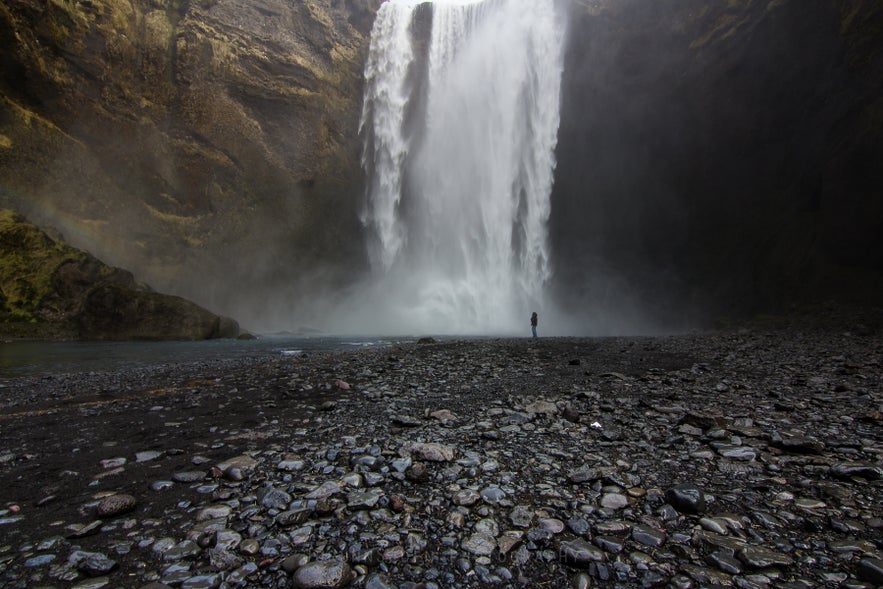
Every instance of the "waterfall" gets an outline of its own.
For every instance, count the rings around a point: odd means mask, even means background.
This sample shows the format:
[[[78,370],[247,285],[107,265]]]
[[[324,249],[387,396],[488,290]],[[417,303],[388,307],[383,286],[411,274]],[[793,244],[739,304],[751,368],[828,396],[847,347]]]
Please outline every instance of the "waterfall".
[[[563,28],[554,0],[498,0],[420,3],[410,0],[390,0],[382,5],[376,17],[365,72],[366,86],[361,125],[364,140],[363,163],[368,180],[367,199],[362,219],[370,238],[369,250],[372,267],[371,316],[387,325],[377,325],[376,330],[440,333],[504,333],[527,329],[530,312],[544,305],[544,288],[550,276],[549,249],[547,230],[559,117],[560,82],[562,70]]]

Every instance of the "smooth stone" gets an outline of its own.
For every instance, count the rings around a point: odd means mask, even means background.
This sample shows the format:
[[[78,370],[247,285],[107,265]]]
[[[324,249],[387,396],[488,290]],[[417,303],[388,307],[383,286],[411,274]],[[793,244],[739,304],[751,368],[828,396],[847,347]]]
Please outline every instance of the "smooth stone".
[[[235,550],[242,541],[242,536],[237,532],[225,529],[216,532],[216,537],[215,544],[217,548],[225,550]]]
[[[345,561],[329,560],[327,561],[315,561],[308,563],[297,570],[292,577],[292,585],[298,589],[339,589],[348,586],[352,579],[352,572],[349,565]]]
[[[883,479],[883,466],[871,463],[842,463],[832,466],[830,471],[832,475],[841,478],[849,478],[856,477],[863,478],[867,480],[878,480]]]
[[[566,522],[567,528],[577,536],[588,537],[591,531],[591,524],[585,518],[577,516],[573,516]]]
[[[65,529],[71,530],[67,537],[70,538],[84,538],[93,534],[97,534],[98,532],[105,523],[100,520],[96,520],[87,524],[72,524]]]
[[[789,556],[761,546],[749,545],[740,549],[737,553],[738,558],[743,562],[750,567],[761,569],[776,566],[789,566],[793,563],[793,559]]]
[[[117,562],[109,558],[104,553],[75,550],[68,558],[68,563],[82,573],[92,577],[97,577],[105,575],[113,570],[117,567]]]
[[[257,564],[252,562],[248,562],[228,575],[226,582],[232,587],[247,585],[247,581],[250,576],[259,571],[259,568]]]
[[[499,534],[499,526],[495,520],[491,518],[483,518],[476,523],[474,530],[474,532],[484,534],[496,538]]]
[[[700,519],[699,523],[704,529],[722,535],[728,535],[728,530],[725,523],[715,518],[708,518],[704,517]]]
[[[549,417],[557,415],[560,412],[555,404],[544,400],[538,400],[531,403],[525,407],[525,411],[531,416],[544,415]]]
[[[372,573],[366,578],[364,589],[397,589],[397,587],[391,583],[388,577],[381,573]]]
[[[714,551],[708,555],[708,560],[719,569],[724,572],[732,575],[741,574],[743,570],[742,563],[734,557],[724,552]]]
[[[105,459],[100,461],[99,463],[102,468],[106,470],[118,468],[125,465],[128,460],[124,457],[116,457],[118,458]]]
[[[384,550],[382,556],[382,560],[388,563],[397,561],[405,557],[405,550],[403,546],[397,545],[396,546],[392,546]]]
[[[682,513],[699,514],[703,513],[706,508],[706,501],[704,493],[700,488],[692,484],[684,483],[675,486],[665,491],[665,500],[677,510]]]
[[[748,446],[732,446],[726,445],[717,448],[717,452],[724,457],[736,460],[745,461],[754,461],[758,457],[759,453],[756,449]]]
[[[150,486],[150,489],[153,491],[159,492],[170,489],[174,487],[174,481],[169,481],[162,480],[158,481],[154,481]]]
[[[252,470],[257,466],[258,462],[257,460],[247,455],[239,455],[218,463],[216,466],[218,470],[226,475],[234,469],[244,472],[248,472]]]
[[[282,561],[282,567],[287,573],[292,574],[297,570],[309,562],[309,556],[305,554],[299,553],[298,554],[294,554],[287,557]]]
[[[175,561],[198,555],[202,550],[198,544],[190,540],[184,540],[164,552],[163,557],[164,561]]]
[[[112,517],[118,515],[134,510],[137,506],[138,502],[136,498],[131,495],[125,494],[117,494],[105,498],[100,501],[96,509],[96,516],[103,518]]]
[[[283,460],[277,464],[277,469],[286,472],[296,472],[304,470],[306,467],[305,461],[301,460]]]
[[[883,586],[883,559],[873,558],[864,558],[858,563],[857,574],[858,578],[862,580],[878,586]]]
[[[156,459],[162,456],[164,452],[156,451],[145,451],[141,452],[138,452],[135,454],[136,462],[141,463],[151,461]]]
[[[195,518],[197,522],[208,521],[208,520],[228,518],[232,513],[232,509],[230,506],[222,504],[215,505],[210,505],[204,508],[197,513]]]
[[[480,494],[483,500],[488,503],[494,505],[498,504],[506,497],[506,493],[498,487],[493,486],[483,489]]]
[[[417,443],[410,446],[410,452],[411,456],[425,461],[436,462],[452,462],[456,456],[456,450],[454,447],[445,445],[438,443]]]
[[[625,522],[617,520],[609,520],[596,523],[595,526],[595,530],[600,534],[609,534],[614,535],[627,533],[630,529],[630,525]]]
[[[266,492],[261,500],[261,505],[268,509],[275,509],[281,511],[287,509],[292,500],[292,496],[285,491],[271,487]]]
[[[323,483],[305,495],[305,499],[326,499],[335,495],[342,493],[341,487],[336,483],[332,481],[328,481]]]
[[[475,533],[461,543],[461,547],[468,552],[481,556],[490,556],[494,551],[496,547],[496,541],[494,537],[481,533]]]
[[[176,542],[173,538],[169,537],[164,537],[154,542],[151,547],[151,551],[157,554],[162,554],[170,549],[175,546]]]
[[[476,491],[472,489],[464,489],[453,494],[452,501],[455,505],[468,507],[473,505],[481,499],[481,495]]]
[[[276,516],[276,521],[280,526],[288,527],[301,524],[308,520],[313,513],[313,510],[306,507],[301,507],[301,508],[289,510],[281,513]]]
[[[585,572],[579,572],[571,579],[570,586],[569,584],[570,589],[590,589],[592,586],[591,577]]]
[[[500,553],[505,555],[515,548],[519,546],[523,540],[524,532],[520,530],[507,530],[497,540],[497,545]]]
[[[209,574],[205,575],[199,575],[186,579],[181,585],[181,589],[215,589],[219,587],[222,581],[221,575],[217,574]]]
[[[625,544],[623,539],[611,536],[597,536],[592,540],[596,545],[605,551],[610,553],[617,554],[623,550]]]
[[[48,564],[55,560],[58,557],[54,554],[42,554],[37,556],[31,557],[24,561],[23,566],[26,568],[33,568],[43,566]]]
[[[628,498],[624,495],[617,493],[608,493],[603,495],[600,502],[601,507],[616,510],[621,509],[628,506]]]
[[[580,568],[588,568],[592,563],[603,562],[607,559],[604,552],[583,539],[576,539],[571,541],[561,542],[558,552],[560,559],[567,564]]]
[[[384,496],[384,490],[377,488],[371,488],[365,491],[356,491],[350,492],[347,496],[347,504],[348,508],[356,510],[369,509],[376,507]]]
[[[175,473],[171,477],[173,481],[180,483],[193,483],[201,481],[206,478],[206,472],[202,471],[183,471]]]
[[[667,537],[664,532],[643,524],[640,524],[633,527],[631,537],[637,542],[646,546],[657,547],[665,543]]]
[[[520,505],[514,507],[509,514],[509,518],[513,526],[520,528],[527,528],[531,526],[534,518],[534,513],[532,509],[526,506]]]
[[[537,522],[537,526],[555,535],[560,534],[565,530],[565,526],[564,522],[559,519],[555,518],[543,518]]]

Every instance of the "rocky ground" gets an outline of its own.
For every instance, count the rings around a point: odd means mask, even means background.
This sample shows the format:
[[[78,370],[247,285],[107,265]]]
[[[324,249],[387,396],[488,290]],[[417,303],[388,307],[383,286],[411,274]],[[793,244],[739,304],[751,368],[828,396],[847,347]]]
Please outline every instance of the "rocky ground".
[[[0,583],[4,587],[413,587],[836,587],[883,586],[883,320],[876,314],[761,323],[724,331],[652,338],[480,340],[433,343],[346,354],[162,366],[140,371],[7,380],[0,389]]]

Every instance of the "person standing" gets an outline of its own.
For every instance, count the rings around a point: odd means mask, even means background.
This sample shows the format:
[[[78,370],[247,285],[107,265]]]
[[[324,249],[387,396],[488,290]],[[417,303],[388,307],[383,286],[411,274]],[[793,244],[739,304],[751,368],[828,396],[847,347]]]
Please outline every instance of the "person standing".
[[[530,321],[532,332],[533,337],[535,338],[537,337],[537,333],[538,317],[537,312],[533,312],[531,316]]]

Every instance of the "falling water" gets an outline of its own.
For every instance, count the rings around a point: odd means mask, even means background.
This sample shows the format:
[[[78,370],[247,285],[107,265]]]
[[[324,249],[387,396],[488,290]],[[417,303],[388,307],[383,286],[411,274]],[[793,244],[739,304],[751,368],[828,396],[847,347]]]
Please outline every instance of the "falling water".
[[[363,163],[370,182],[363,220],[369,231],[373,278],[372,317],[387,324],[377,330],[443,333],[503,333],[525,329],[531,310],[542,310],[544,286],[550,275],[547,228],[558,126],[563,34],[554,0],[498,0],[420,3],[409,0],[392,0],[382,5],[376,17],[365,73],[366,89],[361,126],[365,141]]]

